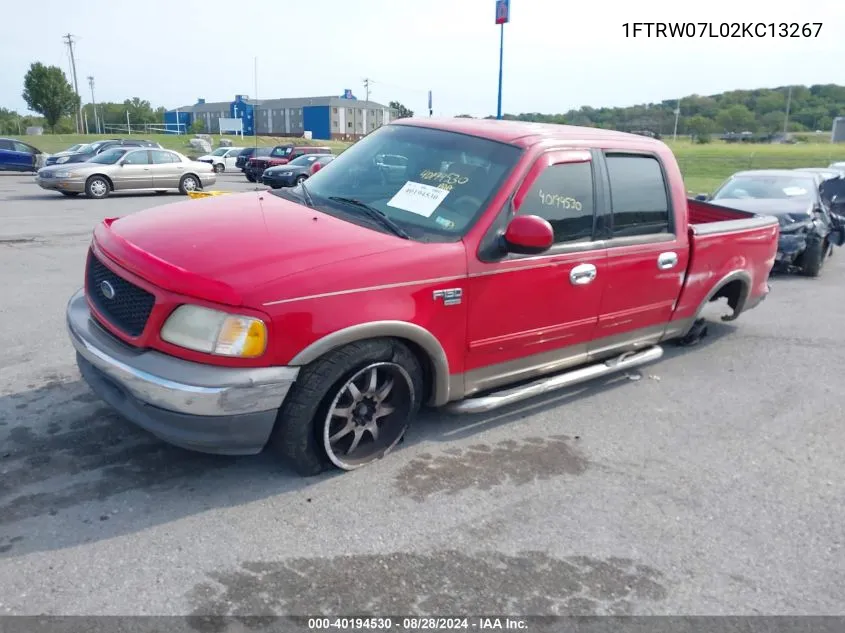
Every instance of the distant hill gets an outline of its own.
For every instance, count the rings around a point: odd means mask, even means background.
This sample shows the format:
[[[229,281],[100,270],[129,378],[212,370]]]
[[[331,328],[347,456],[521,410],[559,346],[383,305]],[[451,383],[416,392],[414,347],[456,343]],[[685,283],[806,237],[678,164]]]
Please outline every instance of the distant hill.
[[[502,115],[505,119],[600,127],[625,131],[648,132],[662,136],[672,135],[674,127],[676,108],[680,102],[680,115],[678,123],[678,134],[706,137],[712,134],[744,133],[771,134],[783,131],[789,91],[788,87],[737,90],[709,96],[692,95],[660,102],[625,107],[597,108],[586,106],[560,114],[527,113]],[[827,85],[793,86],[789,107],[789,132],[830,131],[835,117],[845,115],[845,86]]]

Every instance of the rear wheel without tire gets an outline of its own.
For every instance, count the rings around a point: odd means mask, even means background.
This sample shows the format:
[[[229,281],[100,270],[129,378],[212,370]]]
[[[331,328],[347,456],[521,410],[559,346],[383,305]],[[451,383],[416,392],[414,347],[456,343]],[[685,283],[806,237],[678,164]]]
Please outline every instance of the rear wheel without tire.
[[[100,199],[107,197],[111,191],[111,187],[108,181],[103,176],[92,176],[86,183],[85,190],[86,194],[89,198]]]
[[[200,190],[201,186],[197,177],[191,174],[185,174],[181,179],[179,185],[179,190],[183,195],[187,195],[188,192]]]
[[[375,339],[351,344],[330,352],[303,369],[280,410],[271,441],[271,447],[302,476],[315,475],[332,466],[345,470],[357,469],[383,457],[398,444],[421,406],[424,386],[422,368],[413,353],[402,343],[389,339]]]

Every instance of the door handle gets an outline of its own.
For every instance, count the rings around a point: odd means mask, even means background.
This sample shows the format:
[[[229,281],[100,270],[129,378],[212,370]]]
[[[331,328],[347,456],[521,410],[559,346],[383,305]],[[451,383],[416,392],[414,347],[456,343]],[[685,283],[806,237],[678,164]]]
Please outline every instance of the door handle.
[[[570,280],[573,285],[585,285],[591,283],[596,278],[597,270],[595,266],[591,264],[581,264],[571,269],[570,274]]]
[[[659,255],[657,261],[657,265],[660,270],[665,270],[673,268],[677,264],[678,260],[678,255],[674,252],[664,252]]]

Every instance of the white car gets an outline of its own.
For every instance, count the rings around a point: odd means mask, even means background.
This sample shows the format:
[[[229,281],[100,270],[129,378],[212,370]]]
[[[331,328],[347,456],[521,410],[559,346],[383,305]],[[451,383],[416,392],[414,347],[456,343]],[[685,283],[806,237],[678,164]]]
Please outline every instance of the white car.
[[[208,163],[212,165],[215,173],[219,173],[228,170],[235,170],[237,157],[244,148],[236,147],[222,147],[209,154],[197,158],[198,161]]]

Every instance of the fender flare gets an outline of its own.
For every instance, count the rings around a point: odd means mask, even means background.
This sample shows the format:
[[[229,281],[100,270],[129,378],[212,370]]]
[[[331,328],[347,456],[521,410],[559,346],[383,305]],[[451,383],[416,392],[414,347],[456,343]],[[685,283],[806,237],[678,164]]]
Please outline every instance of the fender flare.
[[[433,370],[432,393],[429,403],[433,406],[441,406],[449,401],[450,393],[450,378],[448,358],[441,344],[433,334],[421,326],[403,321],[376,321],[350,326],[327,335],[312,343],[300,352],[287,364],[293,366],[306,365],[316,360],[332,350],[354,342],[374,338],[391,337],[409,340],[419,346],[426,354]]]
[[[691,327],[700,316],[705,307],[713,298],[717,294],[727,285],[732,282],[737,280],[742,282],[742,288],[736,305],[733,309],[733,314],[723,317],[722,321],[731,321],[736,319],[743,311],[750,293],[752,282],[751,276],[746,270],[734,270],[727,274],[718,281],[700,304],[692,320]]]

